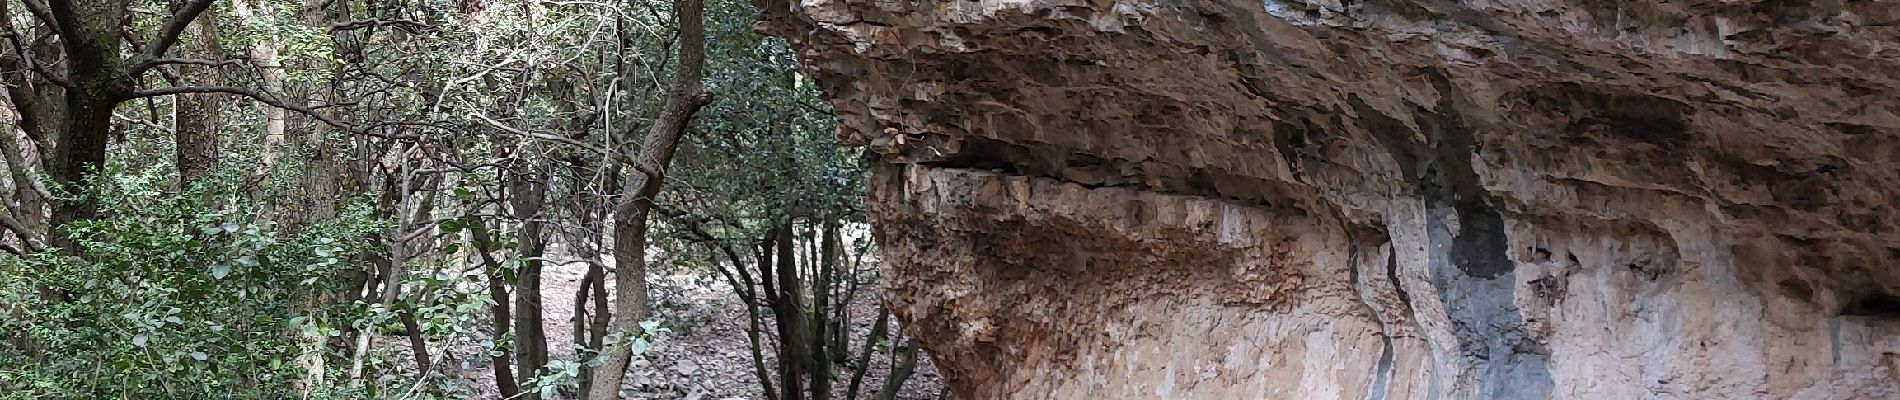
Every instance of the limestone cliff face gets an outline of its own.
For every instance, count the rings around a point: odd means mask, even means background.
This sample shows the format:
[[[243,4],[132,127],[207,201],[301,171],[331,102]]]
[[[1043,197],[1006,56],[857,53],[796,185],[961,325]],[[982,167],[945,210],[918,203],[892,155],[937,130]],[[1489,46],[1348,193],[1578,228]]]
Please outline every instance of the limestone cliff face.
[[[810,73],[834,99],[846,140],[878,154],[871,201],[893,309],[948,374],[960,399],[1128,398],[1451,399],[1532,398],[1900,398],[1900,67],[1900,5],[1890,1],[1775,0],[1604,1],[1588,0],[761,0],[764,30],[792,41]]]

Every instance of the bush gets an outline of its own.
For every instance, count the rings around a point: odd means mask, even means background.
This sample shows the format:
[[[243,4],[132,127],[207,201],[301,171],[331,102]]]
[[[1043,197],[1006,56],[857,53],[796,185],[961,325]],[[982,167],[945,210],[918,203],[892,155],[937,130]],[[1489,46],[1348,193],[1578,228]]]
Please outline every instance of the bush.
[[[338,334],[326,321],[339,320],[342,307],[321,306],[318,296],[341,288],[330,287],[335,273],[349,269],[349,256],[362,250],[377,227],[360,201],[339,217],[285,236],[271,229],[265,213],[238,191],[240,175],[227,172],[177,193],[163,193],[170,179],[162,174],[110,171],[86,194],[99,200],[104,219],[75,223],[62,232],[78,246],[76,257],[49,252],[23,257],[0,256],[0,308],[10,316],[0,319],[0,329],[12,338],[0,348],[0,397],[155,398],[272,398],[305,397],[297,385],[306,372],[298,358],[321,357],[322,347],[302,338]]]

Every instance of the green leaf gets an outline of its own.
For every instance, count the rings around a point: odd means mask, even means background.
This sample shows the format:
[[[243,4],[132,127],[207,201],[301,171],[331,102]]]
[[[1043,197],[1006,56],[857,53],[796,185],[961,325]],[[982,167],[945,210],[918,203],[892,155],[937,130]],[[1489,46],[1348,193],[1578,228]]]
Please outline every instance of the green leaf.
[[[466,227],[468,223],[465,219],[458,218],[454,219],[449,219],[441,221],[439,224],[440,229],[446,234],[456,233]]]
[[[141,333],[134,336],[131,340],[132,344],[137,347],[144,348],[146,345],[149,339],[147,335]]]
[[[208,359],[208,355],[202,352],[194,351],[189,353],[189,356],[195,360],[200,361],[205,361]]]
[[[222,279],[228,275],[231,272],[232,268],[229,264],[219,263],[211,266],[210,273],[214,279]]]

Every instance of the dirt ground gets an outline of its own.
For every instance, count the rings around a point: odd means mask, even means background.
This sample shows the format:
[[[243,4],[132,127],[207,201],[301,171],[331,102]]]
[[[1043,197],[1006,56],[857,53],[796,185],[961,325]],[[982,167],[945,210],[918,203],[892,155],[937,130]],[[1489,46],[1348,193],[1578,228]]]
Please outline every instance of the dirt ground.
[[[645,354],[636,358],[623,383],[623,397],[634,399],[765,399],[754,373],[746,331],[746,310],[726,284],[701,274],[678,274],[651,281],[656,314],[670,331]],[[544,270],[545,328],[555,360],[574,360],[572,330],[574,311],[574,296],[586,267],[581,263],[549,264]],[[450,375],[458,377],[458,386],[468,391],[458,395],[474,398],[499,398],[494,388],[492,371],[473,347],[457,351],[457,359],[472,360],[450,367]],[[875,284],[866,282],[850,306],[853,331],[850,356],[855,358],[876,319],[878,297]],[[926,354],[920,356],[916,371],[896,398],[910,400],[941,399],[943,382]],[[892,358],[888,351],[873,356],[872,367],[865,375],[859,398],[869,398],[882,384]],[[778,345],[770,340],[772,323],[768,312],[763,323],[767,368],[775,364],[773,353]],[[835,385],[834,398],[843,399],[852,370],[841,366],[835,372],[843,376]]]

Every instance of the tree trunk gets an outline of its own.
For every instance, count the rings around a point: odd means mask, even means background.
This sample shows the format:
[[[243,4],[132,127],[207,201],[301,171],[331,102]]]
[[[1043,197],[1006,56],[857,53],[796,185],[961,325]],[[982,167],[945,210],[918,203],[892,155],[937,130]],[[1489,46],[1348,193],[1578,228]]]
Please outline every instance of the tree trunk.
[[[623,197],[615,210],[615,290],[618,295],[610,330],[623,335],[639,335],[639,323],[648,317],[645,254],[648,214],[663,182],[665,170],[672,158],[692,116],[711,99],[701,91],[701,78],[704,60],[703,0],[678,0],[674,9],[679,28],[679,63],[665,107],[647,134],[634,168],[638,174],[623,189]],[[618,388],[632,356],[630,347],[616,343],[605,351],[591,381],[590,398],[598,400],[619,398]]]
[[[111,117],[116,105],[129,96],[133,89],[133,83],[120,56],[125,48],[115,29],[124,17],[125,3],[109,0],[90,0],[76,5],[69,1],[49,1],[49,8],[59,19],[67,59],[66,117],[50,160],[49,173],[55,183],[65,190],[82,190],[86,181],[105,164],[107,145],[112,126]],[[81,196],[77,199],[57,201],[53,209],[51,227],[61,229],[69,223],[97,218],[97,201]],[[78,250],[63,234],[55,233],[49,238],[52,244],[74,254]]]
[[[879,307],[879,313],[856,361],[857,368],[848,386],[846,400],[857,400],[863,377],[870,368],[870,360],[878,343],[884,339],[888,332],[889,314],[888,308]]]
[[[800,273],[795,256],[797,251],[793,228],[789,221],[774,229],[776,255],[775,266],[780,293],[772,308],[776,317],[780,342],[781,400],[800,400],[805,398],[803,377],[813,372],[807,370],[812,364],[809,352],[809,322],[803,302],[804,298]]]
[[[919,350],[916,343],[907,340],[896,352],[891,372],[886,378],[882,388],[873,396],[873,400],[892,400],[900,392],[902,387],[915,371]]]
[[[198,181],[217,167],[221,133],[220,104],[227,95],[204,93],[178,95],[176,119],[174,130],[175,142],[174,162],[180,174],[180,188]],[[219,60],[221,46],[215,16],[211,10],[192,24],[197,33],[197,38],[189,43],[188,52],[193,58]],[[190,72],[182,74],[185,82],[196,85],[218,85],[222,80],[218,66],[193,66],[185,68]]]
[[[589,262],[587,270],[578,284],[573,305],[574,317],[570,322],[572,326],[572,338],[577,347],[576,351],[577,359],[584,360],[592,359],[597,353],[591,347],[589,318],[590,312],[588,308],[589,301],[592,297],[592,289],[604,279],[604,269],[597,263]],[[578,378],[579,394],[578,398],[587,398],[590,388],[591,374],[583,373]]]
[[[54,182],[66,190],[82,191],[86,181],[105,164],[107,143],[112,129],[111,113],[120,102],[133,97],[136,79],[133,61],[163,56],[166,48],[176,41],[176,36],[158,36],[146,44],[147,48],[129,59],[122,56],[127,52],[119,33],[126,16],[127,2],[113,0],[48,0],[46,4],[55,22],[65,60],[63,123],[56,132],[42,132],[41,140],[55,143],[48,160],[48,173]],[[72,222],[97,218],[97,201],[84,196],[74,199],[57,201],[52,210],[51,227],[56,230]],[[176,34],[183,30],[170,30],[194,21],[205,7],[182,7],[167,17],[164,34]],[[78,250],[61,234],[50,234],[49,242],[71,253]],[[199,6],[209,6],[209,1],[190,3]]]
[[[12,191],[8,199],[6,215],[0,215],[12,218],[18,222],[22,241],[39,240],[27,236],[44,236],[43,218],[44,204],[37,182],[33,177],[38,160],[32,156],[38,152],[33,149],[33,144],[28,137],[8,129],[0,132],[0,152],[4,152],[4,160],[7,164]]]
[[[50,136],[60,113],[55,110],[58,96],[64,90],[37,79],[26,68],[29,63],[44,64],[45,57],[16,53],[10,49],[0,49],[0,80],[13,83],[4,85],[7,102],[17,113],[18,134],[10,129],[0,133],[0,150],[4,155],[12,190],[7,212],[18,225],[22,242],[34,240],[28,237],[46,237],[44,188],[33,176],[44,169],[40,166],[47,143],[38,139]],[[0,19],[0,35],[20,35],[9,19]],[[12,15],[6,1],[0,1],[0,15]]]
[[[831,375],[832,362],[831,352],[828,347],[832,338],[828,330],[832,322],[824,320],[826,316],[832,315],[831,290],[839,253],[840,241],[837,223],[827,217],[820,223],[820,248],[817,254],[815,280],[812,287],[813,309],[808,314],[812,320],[809,325],[810,333],[809,339],[811,364],[809,371],[811,383],[812,398],[816,400],[829,400],[831,396]]]
[[[84,190],[86,181],[104,166],[108,136],[111,128],[110,116],[117,102],[98,100],[98,94],[80,94],[83,90],[69,91],[69,115],[62,137],[62,142],[55,146],[50,173],[53,181],[64,190],[75,191]],[[96,201],[87,196],[80,198],[55,201],[50,225],[56,230],[62,230],[68,223],[98,218]],[[49,243],[76,255],[78,249],[61,231],[49,236]]]
[[[408,338],[412,355],[418,367],[417,380],[426,380],[432,367],[432,360],[428,351],[427,342],[415,318],[414,308],[405,302],[399,306],[399,322],[403,327]]]
[[[517,235],[517,253],[521,261],[514,284],[515,298],[516,357],[520,381],[524,384],[536,377],[548,361],[549,354],[543,319],[543,297],[541,292],[543,259],[546,245],[543,239],[542,209],[546,194],[545,175],[540,173],[540,162],[536,156],[521,154],[522,168],[513,175],[509,196],[514,214],[522,222]],[[539,391],[530,391],[521,394],[523,400],[539,400]]]
[[[584,235],[584,240],[572,240],[577,244],[586,244],[576,251],[588,257],[588,269],[581,286],[577,288],[575,310],[575,338],[577,360],[592,360],[600,355],[612,315],[606,289],[606,266],[600,261],[601,249],[605,245],[601,235]],[[602,222],[608,219],[607,211],[598,206],[606,196],[587,196],[577,191],[573,202],[586,210],[576,214],[582,232],[605,234]],[[599,181],[600,193],[618,193],[621,182],[617,173],[624,165],[618,157],[603,155],[606,168]],[[579,387],[577,399],[590,399],[595,367],[588,363],[582,363],[577,381]],[[577,162],[569,165],[576,170],[575,176],[584,176],[582,164]],[[591,313],[587,311],[588,300],[593,306]],[[609,143],[610,148],[618,148],[615,144]],[[615,139],[610,134],[607,139]]]
[[[485,222],[476,221],[471,226],[471,234],[477,252],[483,263],[488,283],[488,291],[491,302],[490,306],[494,337],[498,339],[510,335],[512,322],[508,292],[500,262],[493,258],[494,242]],[[512,360],[513,350],[503,350],[491,354],[491,362],[498,393],[504,398],[514,398],[519,392],[519,387],[513,372]]]

